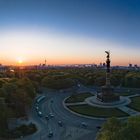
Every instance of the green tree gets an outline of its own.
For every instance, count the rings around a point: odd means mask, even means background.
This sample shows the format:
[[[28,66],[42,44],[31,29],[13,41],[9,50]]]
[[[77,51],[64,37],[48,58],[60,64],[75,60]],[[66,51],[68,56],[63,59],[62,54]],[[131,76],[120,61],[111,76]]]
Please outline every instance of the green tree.
[[[75,84],[74,80],[68,78],[64,79],[66,78],[59,76],[49,76],[45,77],[42,81],[42,85],[49,88],[56,89],[64,89],[69,88],[75,85]]]
[[[0,104],[0,135],[4,136],[3,135],[5,134],[8,127],[7,122],[7,113],[6,106],[2,104]]]
[[[113,119],[109,119],[103,126],[101,130],[97,136],[97,140],[139,140],[140,136],[140,117],[138,116],[134,117],[130,117],[127,122],[123,122],[114,118]]]
[[[97,138],[97,140],[118,140],[117,135],[118,130],[122,127],[122,125],[120,121],[115,118],[113,118],[109,119],[106,123],[105,122],[101,130],[101,134],[100,132]]]

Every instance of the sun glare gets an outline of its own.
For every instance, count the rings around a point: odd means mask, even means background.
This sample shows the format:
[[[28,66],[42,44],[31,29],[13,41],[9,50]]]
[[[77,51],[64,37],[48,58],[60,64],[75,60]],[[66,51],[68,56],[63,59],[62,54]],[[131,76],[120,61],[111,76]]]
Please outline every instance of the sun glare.
[[[20,64],[24,63],[23,62],[23,60],[19,59],[18,62]]]

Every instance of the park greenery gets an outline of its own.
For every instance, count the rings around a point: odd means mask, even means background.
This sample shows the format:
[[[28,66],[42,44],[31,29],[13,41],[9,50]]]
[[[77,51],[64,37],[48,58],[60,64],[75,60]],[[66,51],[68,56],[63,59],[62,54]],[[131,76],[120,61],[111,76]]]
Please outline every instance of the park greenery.
[[[84,68],[62,68],[60,69],[50,69],[42,71],[34,71],[33,74],[30,70],[30,72],[26,72],[26,74],[29,78],[29,79],[33,80],[46,87],[51,88],[58,89],[65,88],[69,88],[73,86],[78,82],[83,84],[84,85],[89,86],[87,85],[97,86],[101,86],[105,84],[105,76],[106,78],[105,70],[103,69]],[[111,84],[114,86],[126,87],[133,88],[140,88],[140,71],[119,70],[118,70],[112,70],[111,73]]]
[[[61,89],[70,88],[75,85],[75,84],[74,80],[70,79],[71,78],[66,78],[62,76],[47,76],[49,77],[45,77],[42,81],[42,86],[43,86],[53,89]]]
[[[97,68],[61,68],[57,67],[59,68],[49,68],[45,70],[41,70],[33,69],[35,70],[21,69],[16,69],[13,71],[8,70],[0,72],[0,135],[5,134],[3,133],[7,132],[8,127],[7,120],[10,118],[18,118],[27,116],[27,113],[31,107],[32,103],[34,99],[39,92],[40,95],[42,91],[42,87],[53,89],[55,90],[72,89],[73,89],[75,93],[79,83],[84,85],[86,86],[90,86],[99,87],[105,84],[105,75],[106,77],[105,69]],[[115,87],[123,87],[136,88],[140,88],[140,71],[138,70],[114,70],[114,68],[111,72],[111,84]],[[4,100],[5,104],[1,103],[1,100]],[[83,97],[79,97],[77,98],[81,98]]]
[[[97,86],[101,86],[105,84],[106,70],[104,69],[99,68],[95,68],[89,67],[91,68],[49,68],[46,70],[22,70],[21,74],[22,74],[26,77],[31,80],[37,90],[39,90],[39,87],[42,86],[54,89],[61,89],[70,88],[78,83],[82,83],[84,85],[89,86],[87,85]],[[115,87],[119,86],[120,87],[139,88],[140,88],[140,71],[138,70],[122,70],[112,69],[111,72],[111,84]],[[12,78],[14,77],[19,78],[19,76],[18,71],[15,71],[15,73],[11,72],[0,72],[0,77],[3,78]],[[4,82],[0,81],[0,85]]]
[[[128,106],[133,109],[139,111],[140,111],[140,96],[136,96],[138,97],[133,97],[131,98],[131,102]]]
[[[124,117],[128,116],[128,114],[116,108],[102,108],[94,107],[86,104],[84,105],[67,105],[68,108],[74,112],[76,112],[76,113],[88,116],[95,117],[103,118],[114,117]]]
[[[1,78],[0,81],[0,134],[1,136],[6,134],[7,136],[8,126],[8,122],[9,118],[15,118],[26,117],[27,115],[27,111],[30,109],[32,102],[36,95],[36,92],[34,87],[30,79],[24,77],[24,78],[19,79],[13,78]]]
[[[25,124],[24,124],[15,128],[14,130],[10,131],[9,136],[11,138],[15,138],[24,137],[24,136],[32,134],[37,131],[36,125],[31,123],[27,125]]]
[[[84,92],[86,93],[73,94],[65,100],[65,103],[71,103],[84,102],[84,100],[88,97],[90,97],[94,95],[88,92]]]
[[[139,140],[140,138],[140,117],[138,116],[134,117],[127,118],[129,119],[126,121],[122,121],[115,118],[112,118],[108,120],[108,121],[104,123],[99,133],[98,132],[97,140]]]

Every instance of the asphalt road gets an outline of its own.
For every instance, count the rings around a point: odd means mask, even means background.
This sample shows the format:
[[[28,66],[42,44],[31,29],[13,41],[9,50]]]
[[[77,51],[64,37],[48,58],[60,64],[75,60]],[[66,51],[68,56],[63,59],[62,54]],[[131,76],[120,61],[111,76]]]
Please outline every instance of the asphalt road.
[[[101,125],[104,122],[100,120],[96,120],[78,116],[72,113],[65,109],[62,103],[64,99],[72,94],[72,92],[68,91],[60,91],[62,92],[56,91],[52,91],[45,89],[44,88],[43,95],[47,96],[46,97],[45,100],[41,101],[38,106],[39,106],[39,110],[41,111],[43,116],[42,117],[38,116],[37,112],[35,108],[35,104],[33,105],[32,110],[30,116],[31,120],[36,123],[38,127],[38,131],[34,134],[20,139],[27,140],[73,140],[90,140],[90,139],[94,140],[96,136],[98,130],[96,127]],[[82,86],[80,86],[78,90],[80,92],[88,91],[95,92],[94,89],[90,89]],[[52,137],[48,137],[48,135],[51,130],[53,132],[53,136]],[[63,125],[61,128],[58,124],[58,121],[62,121]],[[84,128],[81,123],[84,122],[88,125],[86,126],[88,127]],[[49,116],[49,120],[46,120],[45,116],[47,115]],[[51,113],[55,116],[54,117],[50,117],[49,114],[50,113]]]

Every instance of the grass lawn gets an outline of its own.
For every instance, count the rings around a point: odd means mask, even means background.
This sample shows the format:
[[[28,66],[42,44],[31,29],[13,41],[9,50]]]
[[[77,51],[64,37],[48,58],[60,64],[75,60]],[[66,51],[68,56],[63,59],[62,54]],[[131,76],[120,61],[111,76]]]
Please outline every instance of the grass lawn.
[[[73,111],[78,113],[81,114],[94,117],[122,117],[129,116],[129,115],[122,111],[116,108],[111,108],[113,109],[109,108],[100,108],[87,105],[77,105],[73,106],[66,106]]]
[[[140,111],[140,96],[136,96],[138,97],[132,97],[131,99],[131,103],[127,106],[138,111]]]
[[[68,103],[83,102],[87,97],[93,96],[94,95],[88,92],[85,93],[82,93],[70,96],[65,102]]]

